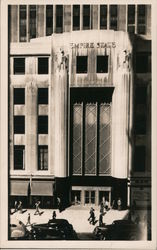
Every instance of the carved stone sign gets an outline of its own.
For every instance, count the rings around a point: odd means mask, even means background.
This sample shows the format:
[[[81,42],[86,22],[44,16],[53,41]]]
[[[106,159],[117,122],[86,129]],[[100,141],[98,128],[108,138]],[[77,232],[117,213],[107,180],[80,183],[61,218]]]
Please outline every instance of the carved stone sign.
[[[91,48],[98,48],[96,49],[101,48],[112,48],[110,47],[114,48],[116,47],[116,43],[114,42],[109,42],[105,43],[103,42],[99,42],[95,43],[92,42],[88,43],[70,43],[70,47],[73,48],[83,49],[84,47],[84,49]]]

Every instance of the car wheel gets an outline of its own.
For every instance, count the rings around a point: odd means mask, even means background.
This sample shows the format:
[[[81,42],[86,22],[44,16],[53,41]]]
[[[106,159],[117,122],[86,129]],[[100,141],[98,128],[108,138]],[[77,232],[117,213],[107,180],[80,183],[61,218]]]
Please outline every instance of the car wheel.
[[[104,235],[100,235],[100,240],[106,240],[106,237]]]

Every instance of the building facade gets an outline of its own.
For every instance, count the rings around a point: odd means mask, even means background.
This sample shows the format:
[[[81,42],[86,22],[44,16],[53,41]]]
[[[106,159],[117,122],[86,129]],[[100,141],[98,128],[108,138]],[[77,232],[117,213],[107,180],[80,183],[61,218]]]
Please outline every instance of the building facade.
[[[11,207],[15,200],[22,200],[24,206],[32,207],[36,199],[40,199],[43,207],[55,207],[57,197],[60,197],[65,206],[77,202],[83,205],[99,205],[104,197],[111,204],[120,197],[124,207],[129,206],[135,201],[138,207],[146,207],[151,206],[151,57],[151,5],[10,5],[9,10],[9,127],[9,176],[10,198]]]

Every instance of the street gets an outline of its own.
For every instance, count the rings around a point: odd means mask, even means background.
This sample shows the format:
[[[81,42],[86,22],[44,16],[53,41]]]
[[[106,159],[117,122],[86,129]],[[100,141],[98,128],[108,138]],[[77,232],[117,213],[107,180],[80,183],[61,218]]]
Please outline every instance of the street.
[[[58,209],[54,210],[48,209],[40,209],[40,211],[41,215],[34,215],[35,211],[35,209],[23,209],[23,213],[20,213],[20,211],[14,212],[16,213],[11,214],[11,217],[20,220],[26,225],[28,217],[29,212],[30,214],[30,220],[31,224],[47,223],[52,217],[53,211],[56,211],[56,218],[59,219],[64,219],[68,220],[69,223],[73,225],[73,227],[77,234],[79,240],[93,240],[93,234],[92,234],[95,227],[99,225],[99,207],[94,207],[95,211],[96,220],[94,225],[90,224],[88,220],[89,216],[89,211],[90,207],[83,207],[79,206],[75,207],[76,206],[71,206],[60,213]],[[129,210],[121,210],[121,211],[110,209],[103,217],[103,221],[106,225],[111,224],[115,220],[119,220],[126,219],[128,218]],[[27,229],[30,230],[31,226],[28,226]]]

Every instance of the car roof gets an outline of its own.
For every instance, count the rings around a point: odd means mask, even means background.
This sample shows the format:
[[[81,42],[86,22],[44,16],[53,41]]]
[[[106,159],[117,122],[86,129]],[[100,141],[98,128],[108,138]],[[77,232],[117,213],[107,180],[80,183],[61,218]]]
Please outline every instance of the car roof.
[[[49,223],[60,224],[64,223],[68,223],[69,224],[67,220],[65,219],[51,219],[47,222]]]
[[[135,224],[133,221],[129,220],[115,220],[115,222],[114,220],[112,224],[117,224],[122,225],[133,224],[131,225]]]
[[[52,225],[50,226],[55,226],[65,224],[69,224],[69,222],[67,220],[63,219],[51,219],[47,222],[49,223],[36,224],[32,225],[35,227],[39,227],[42,226],[40,227],[47,226],[45,227]]]

